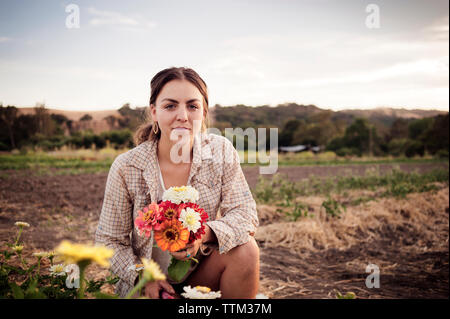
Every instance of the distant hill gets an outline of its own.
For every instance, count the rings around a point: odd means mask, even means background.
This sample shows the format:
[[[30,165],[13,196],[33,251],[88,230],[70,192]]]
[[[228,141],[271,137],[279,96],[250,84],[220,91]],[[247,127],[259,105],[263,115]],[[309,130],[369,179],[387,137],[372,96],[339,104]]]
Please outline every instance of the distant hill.
[[[295,103],[287,103],[273,107],[265,106],[249,107],[241,105],[226,107],[218,105],[211,108],[211,116],[218,126],[245,127],[255,126],[266,127],[274,126],[281,128],[290,120],[296,119],[308,122],[314,122],[324,117],[328,117],[334,122],[340,122],[346,125],[351,124],[355,118],[361,117],[366,118],[378,128],[381,132],[385,132],[392,124],[395,120],[400,118],[410,120],[432,117],[441,114],[446,114],[449,112],[434,110],[412,110],[389,108],[361,109],[363,110],[354,109],[335,111],[327,109],[322,109],[313,105],[299,105]]]
[[[111,115],[117,117],[121,117],[120,113],[116,110],[93,111],[71,111],[55,109],[48,108],[49,113],[54,114],[58,114],[66,116],[70,120],[75,121],[79,121],[81,117],[88,113],[92,117],[94,121],[101,121],[106,117]],[[34,107],[20,108],[19,106],[19,114],[34,114]]]
[[[410,120],[432,117],[441,114],[446,114],[449,112],[434,110],[410,110],[399,108],[352,109],[336,111],[320,108],[313,105],[301,105],[294,103],[286,103],[273,107],[267,105],[252,107],[243,105],[227,106],[222,106],[218,105],[210,107],[210,118],[212,126],[237,127],[277,127],[281,129],[287,121],[294,119],[302,119],[313,122],[323,115],[329,116],[332,121],[338,121],[350,125],[354,119],[360,117],[366,118],[380,130],[380,133],[386,132],[395,120],[399,118]],[[90,111],[69,111],[54,109],[47,109],[50,113],[63,115],[76,123],[80,123],[80,119],[88,113],[93,119],[87,123],[82,123],[83,128],[91,128],[96,133],[111,129],[106,123],[105,118],[109,116],[113,116],[119,119],[123,117],[118,110]],[[34,108],[19,108],[20,114],[34,114]]]

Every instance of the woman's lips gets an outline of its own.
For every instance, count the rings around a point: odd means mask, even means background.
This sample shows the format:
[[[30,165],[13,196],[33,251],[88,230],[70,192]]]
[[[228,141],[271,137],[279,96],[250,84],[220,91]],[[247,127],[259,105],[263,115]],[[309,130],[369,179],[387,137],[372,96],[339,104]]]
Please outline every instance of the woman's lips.
[[[189,131],[191,129],[180,127],[172,129],[175,130],[179,130],[182,131],[180,130],[184,131],[185,130]]]

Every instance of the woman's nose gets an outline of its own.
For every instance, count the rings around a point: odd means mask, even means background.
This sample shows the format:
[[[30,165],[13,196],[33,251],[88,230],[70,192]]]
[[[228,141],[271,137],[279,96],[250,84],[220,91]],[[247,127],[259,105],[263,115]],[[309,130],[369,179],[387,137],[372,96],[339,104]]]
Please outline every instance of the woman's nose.
[[[187,112],[186,107],[183,106],[178,108],[177,116],[177,120],[186,121],[188,119],[188,115]]]

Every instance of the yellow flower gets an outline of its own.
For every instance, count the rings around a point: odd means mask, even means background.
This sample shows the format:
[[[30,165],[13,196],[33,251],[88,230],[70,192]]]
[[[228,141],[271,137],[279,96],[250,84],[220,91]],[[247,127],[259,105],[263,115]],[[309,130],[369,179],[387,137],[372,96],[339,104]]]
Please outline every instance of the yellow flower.
[[[22,228],[25,227],[30,227],[30,224],[29,224],[25,222],[18,221],[14,224],[17,226]]]
[[[47,253],[47,257],[50,258],[55,257],[56,253],[55,251],[50,251]]]
[[[166,277],[162,272],[158,264],[152,260],[149,260],[145,258],[142,258],[142,260],[144,268],[143,274],[145,279],[152,281],[160,280],[164,280],[167,278]]]
[[[16,245],[12,247],[12,250],[18,253],[21,253],[24,247],[23,245]]]
[[[60,243],[60,245],[56,248],[56,252],[67,264],[74,263],[78,263],[82,261],[93,261],[106,268],[110,267],[109,266],[109,259],[114,255],[114,251],[109,248],[101,246],[93,246],[81,244],[75,244],[65,240]]]
[[[194,288],[203,293],[208,293],[212,290],[208,287],[204,286],[197,286]]]

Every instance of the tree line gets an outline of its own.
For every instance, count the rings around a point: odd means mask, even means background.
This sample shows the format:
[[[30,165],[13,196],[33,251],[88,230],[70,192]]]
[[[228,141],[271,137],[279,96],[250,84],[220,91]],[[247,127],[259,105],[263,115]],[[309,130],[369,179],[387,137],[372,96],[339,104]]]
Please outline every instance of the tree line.
[[[332,151],[341,156],[353,155],[358,156],[366,155],[379,156],[422,156],[426,154],[448,157],[449,149],[449,113],[417,119],[411,118],[403,118],[387,115],[378,115],[368,118],[357,116],[344,112],[334,112],[330,110],[323,110],[312,105],[298,105],[293,103],[271,107],[267,106],[251,107],[240,105],[233,107],[223,107],[219,105],[214,106],[215,127],[222,129],[229,127],[240,127],[244,129],[250,127],[277,127],[279,131],[279,146],[285,146],[302,145],[319,146],[324,150]]]
[[[33,110],[33,114],[20,114],[19,109],[14,106],[4,106],[0,104],[0,151],[7,151],[29,147],[39,147],[45,150],[51,150],[59,148],[65,145],[77,148],[90,148],[94,146],[99,149],[104,147],[108,144],[115,148],[129,147],[133,147],[133,141],[132,136],[134,131],[143,119],[144,108],[132,109],[127,103],[118,110],[119,116],[109,115],[102,120],[107,123],[108,129],[96,135],[91,128],[93,119],[91,115],[85,114],[77,121],[72,120],[63,115],[50,113],[48,109],[43,105],[37,105]]]
[[[431,155],[448,156],[449,146],[449,113],[418,119],[410,119],[390,117],[364,118],[318,108],[313,105],[299,105],[293,103],[276,106],[249,107],[242,104],[227,108],[216,104],[211,110],[213,121],[211,126],[219,129],[223,132],[225,128],[274,127],[279,128],[279,146],[304,145],[319,146],[323,149],[332,151],[341,156],[352,155],[360,156],[365,155],[382,156],[387,155],[400,156]],[[91,129],[92,115],[84,114],[77,122],[59,114],[51,114],[45,105],[36,105],[33,114],[20,114],[19,109],[14,106],[0,106],[0,150],[7,151],[20,148],[37,146],[49,151],[67,145],[78,148],[102,148],[108,145],[117,148],[134,146],[132,136],[137,127],[146,120],[145,115],[146,107],[132,108],[127,103],[118,110],[119,116],[110,115],[104,118],[103,122],[107,123],[107,130],[96,134]]]

